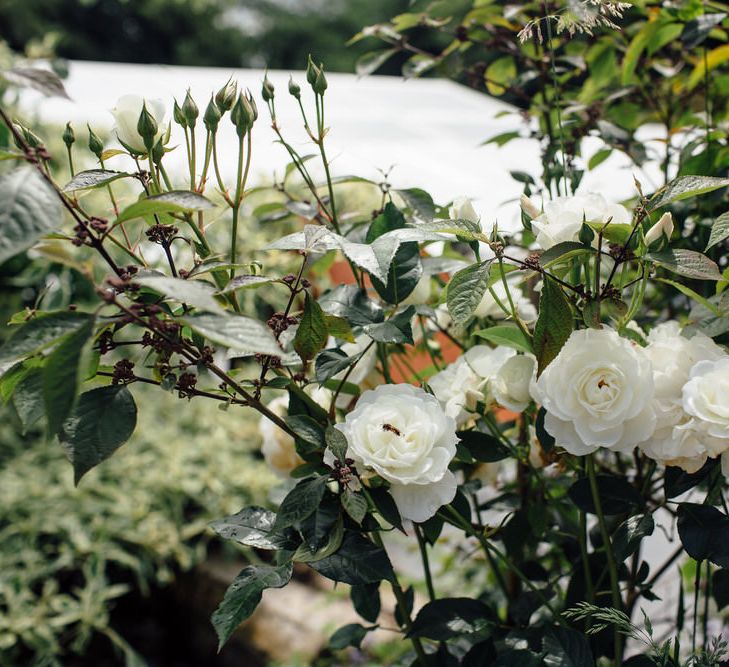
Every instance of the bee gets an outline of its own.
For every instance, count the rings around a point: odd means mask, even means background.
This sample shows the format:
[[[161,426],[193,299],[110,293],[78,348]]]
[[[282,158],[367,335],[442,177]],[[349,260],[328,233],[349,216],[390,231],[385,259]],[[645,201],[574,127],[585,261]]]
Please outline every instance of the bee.
[[[388,423],[386,423],[382,425],[382,429],[383,431],[387,431],[393,433],[398,436],[402,436],[402,433],[394,426]]]

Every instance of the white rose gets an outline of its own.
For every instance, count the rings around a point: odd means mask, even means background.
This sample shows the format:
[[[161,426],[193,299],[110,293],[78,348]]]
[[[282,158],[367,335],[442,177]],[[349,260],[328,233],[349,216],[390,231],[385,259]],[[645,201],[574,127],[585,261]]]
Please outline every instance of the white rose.
[[[602,446],[615,451],[627,451],[650,436],[655,428],[656,417],[652,406],[654,390],[651,362],[642,349],[622,338],[611,328],[574,331],[556,357],[542,373],[532,387],[535,399],[546,409],[545,428],[568,452],[577,455],[589,454]]]
[[[526,409],[531,401],[530,386],[536,371],[536,358],[530,354],[523,355],[513,356],[506,361],[492,378],[490,382],[491,391],[495,400],[502,406],[516,412],[521,412]]]
[[[709,436],[723,442],[723,450],[729,447],[729,356],[725,356],[717,361],[700,361],[692,368],[689,379],[683,389],[683,406],[685,411],[704,425]],[[713,456],[721,452],[714,451]]]
[[[115,121],[115,129],[117,136],[124,144],[141,153],[146,153],[146,148],[137,128],[142,109],[145,104],[148,111],[156,121],[158,128],[155,138],[155,144],[164,131],[165,107],[163,102],[158,99],[145,99],[136,95],[125,95],[118,99],[116,105],[111,111]]]
[[[476,223],[479,222],[479,217],[474,208],[470,199],[465,197],[458,197],[453,200],[452,205],[449,210],[449,215],[451,219],[461,219]]]
[[[467,362],[465,356],[462,356],[429,379],[428,384],[448,417],[453,418],[458,426],[462,426],[469,419],[479,400],[483,400],[483,394],[481,390],[485,381],[473,371]]]
[[[518,286],[513,285],[513,281],[509,281],[509,290],[519,317],[526,322],[531,322],[537,320],[537,312],[535,307]],[[475,317],[490,317],[494,319],[504,319],[509,316],[497,302],[489,289],[484,294],[481,301],[474,311]],[[510,306],[505,287],[500,280],[492,286],[493,292],[504,307],[509,310]]]
[[[715,360],[725,356],[723,350],[709,338],[698,332],[691,338],[684,337],[677,322],[671,321],[657,325],[647,336],[648,346],[643,350],[652,363],[655,390],[654,409],[657,419],[655,433],[639,446],[647,456],[664,464],[678,466],[690,472],[694,472],[703,465],[710,451],[714,451],[716,443],[710,443],[700,420],[693,419],[683,408],[683,389],[695,364],[703,360]]]
[[[406,384],[380,386],[362,394],[354,410],[346,416],[345,421],[335,426],[345,435],[349,445],[347,454],[359,467],[373,470],[391,484],[390,492],[402,517],[417,522],[425,521],[434,515],[441,506],[452,501],[456,492],[457,483],[454,475],[447,468],[455,454],[457,441],[455,421],[443,412],[437,400],[423,390]]]
[[[419,280],[414,289],[409,296],[400,303],[404,306],[411,305],[418,305],[427,303],[429,301],[431,293],[431,275],[424,273]]]
[[[565,197],[559,197],[544,204],[544,212],[532,221],[532,226],[537,233],[536,244],[541,248],[545,250],[559,243],[569,241],[576,241],[583,221],[589,222],[604,223],[610,219],[614,224],[628,224],[631,220],[631,215],[623,206],[615,204],[608,204],[602,195],[594,193],[589,193]]]
[[[516,351],[510,348],[503,346],[492,348],[486,345],[477,345],[472,347],[463,355],[471,368],[478,376],[485,380],[489,380],[496,375],[506,361],[516,355]]]

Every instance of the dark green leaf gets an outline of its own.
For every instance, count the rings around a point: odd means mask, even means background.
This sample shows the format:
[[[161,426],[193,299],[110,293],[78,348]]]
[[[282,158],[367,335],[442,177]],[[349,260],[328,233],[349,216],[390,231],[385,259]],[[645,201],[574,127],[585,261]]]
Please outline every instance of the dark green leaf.
[[[357,623],[352,623],[339,628],[331,637],[329,641],[329,648],[333,650],[340,650],[350,646],[359,648],[362,641],[369,631],[375,629],[365,627]]]
[[[598,493],[604,515],[615,515],[624,513],[641,506],[644,502],[636,488],[627,482],[624,478],[606,475],[598,475],[596,480]],[[588,478],[584,477],[578,480],[570,487],[568,494],[570,498],[578,508],[585,512],[595,514],[595,508]]]
[[[396,505],[392,497],[387,490],[381,487],[370,489],[370,496],[378,512],[384,520],[394,527],[402,530],[402,520]]]
[[[326,501],[321,503],[311,515],[301,521],[299,530],[304,540],[304,546],[308,549],[311,554],[314,554],[326,544],[328,538],[340,516],[340,508],[339,503],[332,499]]]
[[[544,426],[544,422],[546,414],[546,411],[543,407],[538,410],[535,426],[537,438],[542,449],[545,453],[552,451],[555,445],[555,438],[547,432]]]
[[[474,332],[474,334],[491,342],[498,346],[503,346],[510,347],[519,351],[533,353],[532,343],[518,327],[514,325],[498,325],[489,328]]]
[[[383,343],[413,343],[411,324],[415,311],[414,306],[409,306],[384,322],[369,324],[363,327],[364,332],[375,341]]]
[[[45,406],[43,394],[43,372],[42,368],[34,368],[27,373],[22,378],[17,384],[12,395],[12,403],[19,417],[24,430],[25,431],[45,414]]]
[[[164,213],[177,213],[208,210],[216,207],[214,203],[199,193],[188,191],[170,191],[144,198],[125,208],[116,219],[115,224],[136,218]]]
[[[408,637],[423,637],[440,641],[445,641],[453,637],[480,632],[492,624],[492,615],[485,603],[469,598],[441,598],[425,605],[418,613],[408,633]]]
[[[10,83],[17,86],[30,88],[38,91],[49,98],[53,96],[70,99],[64,87],[62,80],[55,71],[48,69],[23,66],[16,66],[0,72],[0,76]]]
[[[632,516],[622,523],[615,532],[613,538],[613,549],[618,561],[624,560],[635,552],[638,548],[643,538],[652,534],[655,526],[653,518],[651,514],[647,513]]]
[[[373,73],[377,70],[392,56],[398,52],[398,49],[380,49],[382,50],[370,51],[362,54],[357,60],[355,66],[355,71],[358,76],[365,76]]]
[[[145,275],[143,276],[135,276],[134,282],[149,288],[161,295],[203,311],[220,314],[224,314],[225,310],[215,298],[216,288],[205,282],[197,280],[187,280],[161,275]]]
[[[674,202],[707,193],[723,187],[729,186],[729,179],[708,176],[688,175],[679,177],[669,183],[655,194],[650,200],[648,204],[649,210],[653,211]]]
[[[380,584],[378,583],[355,585],[351,587],[350,595],[354,607],[358,614],[368,622],[375,623],[379,616],[381,608],[381,603],[379,589]]]
[[[317,450],[323,450],[325,446],[324,431],[318,422],[308,415],[288,415],[284,420],[286,423],[296,435],[298,439],[310,444]]]
[[[323,351],[317,355],[315,362],[315,374],[317,382],[321,383],[325,382],[347,368],[352,364],[359,359],[359,355],[349,357],[340,348],[331,348]]]
[[[269,284],[277,281],[280,279],[259,275],[239,275],[232,279],[219,293],[222,294],[227,294],[238,290],[245,289],[255,288],[265,284]],[[230,267],[230,264],[222,263],[224,265],[219,268]],[[200,274],[201,270],[195,273]]]
[[[332,426],[328,426],[325,432],[325,441],[327,447],[338,460],[344,461],[348,447],[348,443],[346,438],[342,432]]]
[[[277,567],[265,565],[261,566],[248,566],[241,571],[227,590],[223,599],[211,618],[212,623],[219,639],[218,650],[222,648],[236,628],[253,613],[261,599],[263,590],[270,588],[280,588],[286,585],[291,579],[293,568],[291,562]]]
[[[729,603],[729,570],[721,569],[713,572],[711,586],[712,594],[716,602],[718,611],[722,611]]]
[[[672,272],[689,278],[703,280],[721,280],[722,276],[717,264],[704,255],[695,251],[683,249],[671,249],[662,252],[650,253],[646,254],[647,259]]]
[[[545,276],[539,302],[539,315],[534,330],[534,349],[538,365],[538,376],[559,353],[562,347],[569,337],[573,329],[573,319],[571,307],[560,286],[553,280]]]
[[[710,237],[705,250],[706,252],[712,247],[723,241],[729,237],[729,212],[726,212],[717,217],[713,223],[711,229]]]
[[[567,241],[556,244],[544,252],[539,257],[539,263],[542,268],[547,268],[558,261],[564,262],[578,255],[589,254],[593,253],[594,251],[585,247],[583,244],[573,241]]]
[[[683,469],[671,466],[667,466],[665,470],[664,481],[664,492],[667,498],[673,498],[686,492],[699,484],[708,477],[711,472],[719,463],[719,459],[709,459],[700,470],[694,473],[687,473]]]
[[[306,293],[304,311],[294,339],[294,348],[305,364],[312,359],[326,344],[328,333],[324,312],[319,304]]]
[[[100,169],[95,169],[79,172],[63,187],[63,192],[72,192],[80,190],[100,187],[119,179],[132,176],[132,174],[116,171]]]
[[[469,320],[480,303],[489,284],[490,267],[493,260],[487,260],[483,262],[478,262],[455,273],[447,286],[447,307],[454,321],[458,325],[464,324]]]
[[[361,524],[366,515],[368,508],[368,504],[366,498],[360,493],[354,492],[347,488],[345,488],[341,496],[341,502],[343,507],[347,513],[356,523]]]
[[[240,544],[261,549],[272,550],[295,548],[291,536],[283,532],[274,532],[273,527],[276,517],[274,512],[257,506],[245,507],[236,514],[213,521],[208,525],[223,539],[232,540]]]
[[[282,356],[282,350],[268,327],[262,323],[249,317],[238,315],[222,315],[202,314],[182,317],[180,321],[212,342],[223,346],[241,354],[252,354],[257,353],[274,356]]]
[[[275,531],[279,531],[287,527],[297,525],[316,511],[325,493],[327,479],[324,475],[316,478],[303,480],[287,495],[281,504],[274,526]]]
[[[377,303],[369,298],[366,292],[355,285],[340,285],[319,298],[319,304],[325,312],[344,319],[354,326],[362,326],[376,322],[381,322],[384,318],[383,310]]]
[[[466,448],[474,459],[481,462],[494,462],[502,460],[510,456],[509,450],[503,445],[492,435],[477,431],[472,430],[470,431],[460,431],[457,434],[460,439],[460,444]]]
[[[328,314],[324,314],[325,321],[329,336],[349,342],[356,342],[350,324],[343,318]]]
[[[43,236],[58,228],[62,221],[61,203],[56,193],[34,167],[22,167],[0,177],[0,264],[31,247]]]
[[[63,425],[59,433],[59,439],[74,468],[75,483],[77,484],[85,473],[112,455],[132,434],[136,426],[137,410],[133,397],[124,385],[114,385],[97,388],[82,394],[74,411]]]
[[[428,222],[432,221],[435,214],[435,206],[432,197],[422,189],[414,188],[409,189],[399,190],[394,191],[402,198],[405,204],[416,218],[424,222]]]
[[[342,543],[338,551],[327,558],[311,563],[310,566],[329,579],[355,585],[374,583],[383,580],[391,580],[393,576],[392,566],[386,552],[359,534],[346,530]]]
[[[721,567],[729,567],[729,518],[714,506],[691,503],[681,503],[678,507],[678,519],[677,523],[679,536],[686,552],[693,558],[698,561],[708,560]]]
[[[48,357],[43,370],[43,394],[49,434],[56,434],[70,414],[76,401],[79,387],[84,369],[83,364],[85,353],[89,349],[92,339],[94,327],[94,319],[87,319],[85,323],[75,331],[63,338]],[[77,483],[81,475],[77,474]]]
[[[588,638],[584,635],[572,629],[563,627],[553,627],[548,630],[543,638],[544,664],[548,667],[586,667],[595,665]]]

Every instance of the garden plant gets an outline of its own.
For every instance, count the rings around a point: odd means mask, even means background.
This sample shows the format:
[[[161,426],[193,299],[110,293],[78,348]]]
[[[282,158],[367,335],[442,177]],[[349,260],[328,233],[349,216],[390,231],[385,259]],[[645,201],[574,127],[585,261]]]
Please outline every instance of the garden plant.
[[[251,506],[211,523],[212,531],[257,553],[232,583],[211,619],[221,647],[258,606],[264,590],[283,588],[303,565],[348,588],[361,622],[341,627],[330,640],[333,648],[357,647],[380,625],[382,588],[394,594],[396,630],[410,646],[403,665],[719,665],[729,654],[717,620],[729,598],[729,509],[724,495],[729,467],[729,340],[726,106],[727,13],[720,3],[616,3],[592,0],[561,5],[475,2],[460,14],[448,3],[436,3],[362,32],[389,42],[390,48],[364,62],[370,70],[400,49],[411,50],[410,75],[453,61],[495,93],[523,99],[524,132],[542,147],[539,173],[516,172],[525,194],[513,206],[522,228],[508,233],[461,197],[437,204],[424,190],[333,173],[327,152],[326,77],[323,64],[308,59],[305,80],[275,89],[267,76],[255,95],[231,80],[204,102],[187,94],[170,103],[124,95],[113,110],[119,147],[106,147],[92,130],[66,126],[63,182],[50,169],[51,158],[38,134],[0,107],[5,142],[0,190],[0,262],[44,242],[74,247],[78,271],[93,289],[85,302],[57,311],[27,310],[11,318],[12,333],[0,350],[0,391],[27,427],[43,419],[48,438],[57,440],[70,460],[77,483],[127,441],[137,425],[136,384],[177,394],[181,413],[198,401],[261,414],[264,457],[287,489],[276,508]],[[579,188],[583,169],[596,167],[616,151],[639,165],[656,163],[661,183],[645,183],[628,175],[635,194],[622,203]],[[272,187],[251,184],[252,132],[270,132],[286,170]],[[417,544],[427,600],[418,601],[387,553],[393,533]],[[432,554],[444,541],[461,555],[449,564],[464,581],[455,598],[432,575]],[[441,54],[423,53],[406,36],[414,27],[454,31],[454,42]],[[313,151],[303,155],[276,118],[283,104],[297,106]],[[9,82],[64,93],[61,84],[47,71],[17,67],[4,73]],[[678,602],[659,627],[643,607],[678,588]],[[234,140],[238,149],[236,176],[228,181],[217,160],[220,142]],[[256,225],[268,236],[251,263],[248,228]],[[583,139],[598,136],[606,146],[584,161]],[[75,170],[80,154],[95,156],[94,169]],[[660,130],[658,142],[639,137],[644,125]],[[120,184],[136,192],[129,203],[118,199]],[[182,153],[185,173],[166,168]],[[467,60],[482,45],[489,62]],[[519,132],[491,140],[509,146]]]

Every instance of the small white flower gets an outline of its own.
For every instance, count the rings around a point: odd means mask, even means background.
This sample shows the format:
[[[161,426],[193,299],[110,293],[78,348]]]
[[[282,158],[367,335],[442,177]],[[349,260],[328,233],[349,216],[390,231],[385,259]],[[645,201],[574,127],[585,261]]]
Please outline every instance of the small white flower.
[[[475,317],[490,317],[494,319],[505,319],[509,316],[499,304],[499,301],[508,311],[510,307],[507,295],[506,289],[502,281],[498,281],[491,287],[498,300],[498,303],[489,289],[486,291],[481,301],[474,311]],[[526,322],[531,322],[537,320],[537,312],[535,307],[519,287],[513,284],[514,281],[509,281],[509,290],[519,317]]]
[[[645,237],[646,245],[650,245],[655,242],[663,236],[665,236],[669,241],[674,229],[674,225],[671,213],[668,212],[663,214],[661,218],[646,232]]]
[[[469,221],[475,223],[479,222],[479,217],[474,208],[471,199],[464,197],[456,197],[453,201],[452,205],[449,210],[450,219],[460,219]]]
[[[683,388],[683,405],[685,412],[705,424],[707,434],[724,442],[724,449],[729,448],[729,356],[725,356],[717,361],[699,361],[692,369],[688,381]]]
[[[115,131],[118,137],[124,144],[141,153],[147,153],[143,140],[137,130],[140,115],[145,104],[148,111],[156,121],[158,129],[155,139],[155,143],[166,130],[164,126],[165,110],[164,103],[158,99],[145,99],[136,95],[125,95],[118,99],[116,105],[111,111],[115,121]]]
[[[446,415],[435,398],[419,388],[406,384],[380,386],[362,394],[354,410],[336,428],[344,434],[348,442],[347,456],[353,459],[360,470],[369,468],[391,483],[391,494],[402,517],[417,522],[422,522],[432,517],[441,506],[452,501],[456,492],[457,483],[454,475],[447,468],[455,454],[457,439],[455,421]]]
[[[493,377],[490,382],[491,391],[495,400],[504,407],[515,412],[520,412],[526,409],[531,401],[530,387],[536,372],[536,358],[530,354],[523,355],[513,356],[507,360]]]
[[[532,221],[532,227],[537,232],[536,243],[539,247],[545,250],[561,242],[578,240],[579,232],[583,222],[604,223],[610,220],[614,224],[626,224],[630,222],[632,216],[623,206],[616,204],[608,204],[602,195],[594,193],[588,193],[565,197],[559,197],[544,204],[544,212]]]
[[[651,435],[655,427],[656,417],[652,406],[654,390],[651,362],[642,349],[622,338],[611,328],[574,331],[556,357],[543,372],[532,388],[535,399],[546,409],[545,428],[555,438],[556,442],[572,454],[583,455],[604,447],[617,451],[628,451]]]

